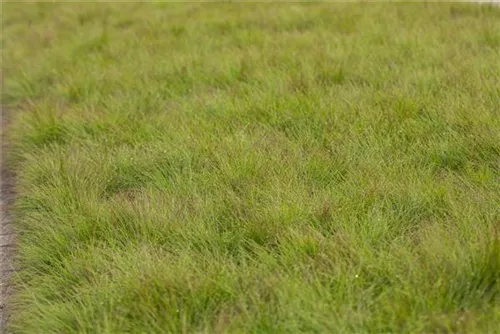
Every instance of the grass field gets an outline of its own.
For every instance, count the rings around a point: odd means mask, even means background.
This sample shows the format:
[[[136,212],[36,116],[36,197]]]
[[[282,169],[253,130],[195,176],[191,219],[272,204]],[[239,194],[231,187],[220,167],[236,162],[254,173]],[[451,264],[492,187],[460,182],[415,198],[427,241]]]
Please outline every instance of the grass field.
[[[47,4],[4,3],[2,18],[3,103],[13,116],[9,129],[11,152],[9,165],[17,174],[17,197],[15,205],[19,271],[15,274],[10,329],[18,333],[499,333],[500,318],[500,6],[441,3],[403,4],[348,3],[298,4],[203,4],[199,3]]]

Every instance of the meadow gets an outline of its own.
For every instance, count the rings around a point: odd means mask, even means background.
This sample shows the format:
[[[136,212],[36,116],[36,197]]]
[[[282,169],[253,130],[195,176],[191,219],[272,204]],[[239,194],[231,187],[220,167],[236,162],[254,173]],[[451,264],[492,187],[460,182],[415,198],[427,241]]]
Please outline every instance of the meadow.
[[[2,3],[2,104],[9,115],[9,166],[16,174],[16,199],[12,209],[17,243],[9,328],[14,333],[496,333],[500,326],[500,7],[486,4],[429,3]]]

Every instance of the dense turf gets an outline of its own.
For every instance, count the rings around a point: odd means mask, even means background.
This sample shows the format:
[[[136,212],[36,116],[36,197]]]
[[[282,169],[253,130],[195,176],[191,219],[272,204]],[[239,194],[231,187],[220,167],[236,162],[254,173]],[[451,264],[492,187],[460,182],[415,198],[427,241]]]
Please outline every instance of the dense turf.
[[[19,266],[11,329],[17,333],[164,333],[224,332],[413,333],[494,333],[500,321],[500,9],[489,5],[437,3],[416,4],[21,4],[3,3],[2,29],[3,73],[3,104],[16,114],[10,129],[13,152],[10,162],[18,177],[17,217]]]

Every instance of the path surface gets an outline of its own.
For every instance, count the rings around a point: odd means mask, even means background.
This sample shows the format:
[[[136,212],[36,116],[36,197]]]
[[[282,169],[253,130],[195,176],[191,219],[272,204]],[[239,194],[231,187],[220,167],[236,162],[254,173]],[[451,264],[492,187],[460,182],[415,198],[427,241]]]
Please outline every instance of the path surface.
[[[12,233],[10,215],[7,207],[12,203],[13,195],[13,176],[5,167],[4,162],[7,148],[5,140],[5,129],[7,125],[7,116],[4,109],[0,111],[2,124],[0,132],[1,138],[1,148],[0,158],[1,170],[0,183],[1,187],[0,202],[0,333],[6,333],[5,326],[8,315],[6,308],[6,299],[10,292],[9,288],[8,281],[13,271],[12,262],[11,262],[14,246],[14,234]]]

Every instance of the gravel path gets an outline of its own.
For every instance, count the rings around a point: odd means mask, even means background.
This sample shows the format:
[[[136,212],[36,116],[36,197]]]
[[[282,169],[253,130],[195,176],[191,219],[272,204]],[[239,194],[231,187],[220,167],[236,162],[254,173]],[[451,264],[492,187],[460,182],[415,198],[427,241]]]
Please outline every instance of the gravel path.
[[[5,140],[5,129],[8,124],[8,116],[5,114],[6,110],[2,107],[1,114],[1,151],[0,156],[1,172],[0,183],[1,187],[0,204],[0,333],[6,333],[5,326],[8,315],[6,308],[6,300],[10,292],[9,285],[7,284],[13,270],[12,262],[11,262],[14,246],[14,235],[12,232],[8,207],[11,203],[13,198],[13,178],[12,173],[7,170],[4,165],[4,159],[7,148]]]

